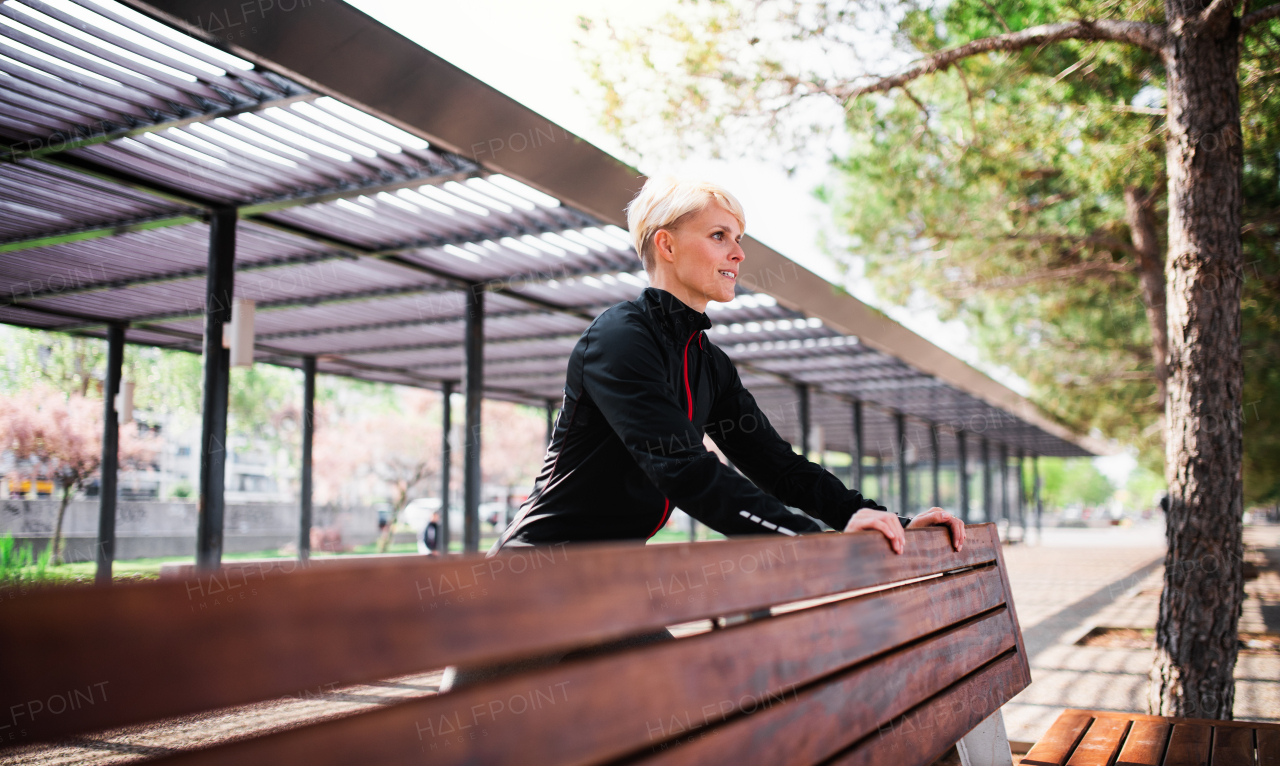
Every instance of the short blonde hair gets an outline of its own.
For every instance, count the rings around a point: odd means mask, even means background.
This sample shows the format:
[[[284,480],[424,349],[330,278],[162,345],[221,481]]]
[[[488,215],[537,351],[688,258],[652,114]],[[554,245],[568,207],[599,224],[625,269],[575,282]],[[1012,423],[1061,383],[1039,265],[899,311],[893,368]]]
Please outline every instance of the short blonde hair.
[[[627,207],[627,222],[634,246],[646,271],[651,272],[654,264],[653,239],[659,229],[674,227],[685,216],[700,212],[713,201],[720,204],[735,216],[741,228],[745,231],[745,213],[739,201],[723,187],[708,181],[678,178],[673,176],[650,177],[641,190]]]

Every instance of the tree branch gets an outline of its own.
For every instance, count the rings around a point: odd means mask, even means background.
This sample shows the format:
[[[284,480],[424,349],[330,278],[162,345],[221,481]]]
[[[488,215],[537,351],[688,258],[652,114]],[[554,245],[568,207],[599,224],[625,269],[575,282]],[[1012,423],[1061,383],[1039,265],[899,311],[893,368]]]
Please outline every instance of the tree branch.
[[[1248,14],[1243,17],[1241,24],[1242,32],[1256,25],[1273,18],[1280,16],[1280,3],[1276,3]]]
[[[1013,52],[1029,47],[1040,46],[1068,39],[1122,42],[1160,53],[1167,37],[1163,26],[1142,22],[1107,20],[1082,20],[1035,26],[1021,31],[976,40],[935,54],[919,61],[897,74],[883,78],[864,86],[842,88],[837,91],[844,100],[852,100],[870,93],[887,91],[925,75],[944,71],[963,59],[984,53],[999,51]]]
[[[1210,4],[1201,12],[1195,20],[1195,24],[1202,30],[1215,37],[1220,36],[1226,29],[1233,16],[1235,7],[1240,0],[1213,0]]]
[[[989,290],[1018,288],[1031,283],[1077,276],[1091,271],[1116,272],[1128,272],[1133,270],[1129,265],[1104,262],[1088,262],[1055,269],[1047,269],[1018,276],[999,277],[980,282],[970,284],[969,289],[978,292]]]
[[[1136,256],[1138,255],[1136,248],[1130,243],[1104,236],[1079,236],[1052,234],[1044,235],[1026,234],[1012,234],[1006,236],[1006,239],[1036,242],[1066,242],[1081,245],[1089,245],[1113,252],[1117,251]],[[1122,270],[1127,270],[1131,267],[1126,266]]]

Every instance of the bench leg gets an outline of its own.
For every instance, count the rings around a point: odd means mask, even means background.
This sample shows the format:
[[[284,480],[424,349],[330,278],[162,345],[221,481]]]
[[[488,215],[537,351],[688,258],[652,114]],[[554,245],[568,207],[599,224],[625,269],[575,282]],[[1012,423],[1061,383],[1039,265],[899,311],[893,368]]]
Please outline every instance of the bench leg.
[[[1001,712],[997,710],[957,743],[956,747],[963,766],[1012,766],[1012,756]]]

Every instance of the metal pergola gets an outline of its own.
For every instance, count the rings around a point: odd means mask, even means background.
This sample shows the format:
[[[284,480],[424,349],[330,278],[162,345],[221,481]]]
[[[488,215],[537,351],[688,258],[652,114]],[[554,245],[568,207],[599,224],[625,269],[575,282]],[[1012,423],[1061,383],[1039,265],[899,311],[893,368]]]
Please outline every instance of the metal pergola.
[[[239,24],[243,9],[203,1],[7,0],[0,7],[0,217],[0,322],[108,339],[107,444],[114,444],[117,415],[112,409],[126,343],[204,353],[205,391],[197,562],[204,569],[220,565],[229,355],[222,338],[235,299],[255,301],[254,360],[303,369],[306,383],[301,551],[309,545],[311,420],[316,373],[461,392],[465,396],[464,545],[479,546],[479,402],[487,396],[554,409],[561,398],[566,358],[581,332],[603,308],[634,297],[647,282],[625,233],[623,207],[644,181],[640,175],[342,2],[275,7]],[[936,503],[940,465],[956,466],[963,476],[980,453],[988,487],[993,455],[1013,456],[1084,456],[1101,447],[1048,420],[1024,399],[749,237],[739,296],[731,304],[713,304],[711,338],[727,351],[781,434],[809,451],[851,453],[850,480],[862,486],[864,470],[885,483],[892,462],[898,486],[881,488],[901,509],[913,508],[909,468],[928,465]],[[115,497],[103,480],[99,576],[110,578]],[[115,475],[115,449],[106,449],[103,477]],[[968,479],[960,481],[960,509],[968,515]]]

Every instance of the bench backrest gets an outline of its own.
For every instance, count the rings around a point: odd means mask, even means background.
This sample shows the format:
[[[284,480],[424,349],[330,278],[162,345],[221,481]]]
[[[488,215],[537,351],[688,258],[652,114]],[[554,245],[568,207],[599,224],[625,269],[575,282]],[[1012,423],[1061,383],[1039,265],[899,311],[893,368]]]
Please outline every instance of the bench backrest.
[[[909,530],[904,554],[895,557],[879,533],[758,538],[698,544],[565,546],[505,552],[495,557],[430,557],[314,567],[291,573],[237,569],[182,581],[9,593],[0,602],[0,723],[22,731],[18,744],[293,695],[303,689],[375,681],[451,665],[466,667],[559,653],[692,621],[773,611],[772,615],[692,636],[540,667],[472,687],[174,757],[188,763],[378,763],[419,759],[434,763],[538,762],[587,764],[629,760],[658,763],[816,763],[836,756],[839,763],[927,764],[1029,683],[1030,676],[994,525],[976,525],[962,553],[953,552],[945,529]]]

